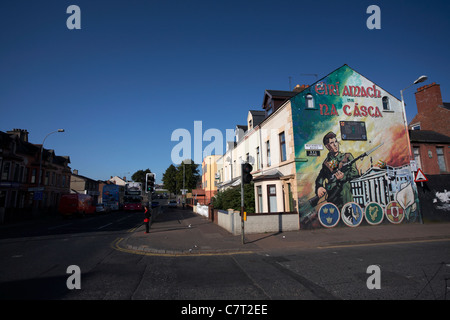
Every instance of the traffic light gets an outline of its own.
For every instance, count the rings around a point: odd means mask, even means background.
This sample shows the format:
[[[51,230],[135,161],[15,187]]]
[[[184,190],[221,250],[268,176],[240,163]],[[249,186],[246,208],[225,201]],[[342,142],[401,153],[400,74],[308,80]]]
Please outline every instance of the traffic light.
[[[154,187],[155,177],[154,173],[147,173],[146,176],[146,187],[145,192],[148,193],[152,193],[154,191]]]
[[[244,163],[243,165],[242,163],[242,180],[244,184],[247,184],[251,182],[253,178],[251,174],[250,174],[253,169],[252,165],[248,163]]]

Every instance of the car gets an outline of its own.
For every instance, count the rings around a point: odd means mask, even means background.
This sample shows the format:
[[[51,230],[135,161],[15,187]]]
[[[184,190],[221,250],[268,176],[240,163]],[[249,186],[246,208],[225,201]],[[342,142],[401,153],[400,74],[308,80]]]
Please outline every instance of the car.
[[[160,205],[158,201],[152,201],[151,203],[151,207],[154,208],[159,206]]]
[[[168,204],[169,207],[177,207],[177,201],[175,200],[170,200]]]
[[[110,208],[107,206],[103,204],[96,204],[96,212],[99,213],[105,213],[110,211]]]

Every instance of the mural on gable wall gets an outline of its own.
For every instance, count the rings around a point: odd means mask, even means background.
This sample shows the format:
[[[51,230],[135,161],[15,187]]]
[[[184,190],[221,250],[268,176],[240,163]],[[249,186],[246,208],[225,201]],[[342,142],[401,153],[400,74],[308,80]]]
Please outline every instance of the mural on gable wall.
[[[379,87],[346,65],[344,65],[291,99],[295,146],[298,198],[301,228],[334,227],[340,222],[351,227],[359,226],[363,220],[372,225],[380,224],[385,219],[393,223],[419,220],[419,211],[417,191],[410,169],[408,144],[403,119],[401,101]]]

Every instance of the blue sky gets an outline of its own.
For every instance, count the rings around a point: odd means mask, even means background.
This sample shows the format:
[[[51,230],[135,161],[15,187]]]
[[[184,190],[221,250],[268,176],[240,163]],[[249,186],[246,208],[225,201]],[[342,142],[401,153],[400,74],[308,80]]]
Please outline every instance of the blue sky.
[[[143,1],[103,1],[91,0],[17,1],[9,0],[0,2],[0,131],[6,131],[16,128],[28,129],[32,143],[41,143],[46,134],[62,127],[66,132],[48,136],[44,147],[54,149],[58,155],[70,155],[72,169],[78,169],[80,174],[96,179],[106,179],[115,175],[130,177],[136,170],[150,168],[160,182],[163,171],[172,163],[171,152],[178,142],[171,141],[172,132],[181,127],[193,133],[195,121],[202,121],[203,132],[212,127],[221,130],[234,129],[236,124],[245,124],[248,110],[261,108],[264,89],[289,90],[289,76],[293,85],[314,83],[317,78],[304,74],[317,74],[320,79],[345,63],[398,98],[401,91],[424,73],[430,79],[423,84],[440,83],[444,102],[450,101],[450,42],[449,1],[249,1]],[[381,10],[381,30],[369,30],[366,26],[367,6],[377,4]],[[81,8],[81,30],[68,30],[66,8],[73,3]],[[414,95],[415,86],[404,92],[408,121],[417,113]],[[204,141],[203,149],[210,143]]]

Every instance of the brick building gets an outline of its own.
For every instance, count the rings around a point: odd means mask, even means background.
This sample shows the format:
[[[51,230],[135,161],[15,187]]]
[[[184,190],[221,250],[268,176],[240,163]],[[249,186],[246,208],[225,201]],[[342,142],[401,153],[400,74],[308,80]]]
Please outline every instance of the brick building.
[[[418,113],[409,124],[411,145],[413,154],[417,164],[425,174],[433,175],[446,174],[450,173],[450,127],[449,123],[450,115],[450,103],[443,102],[439,84],[433,83],[418,88],[415,95]]]
[[[15,129],[5,133],[0,130],[0,223],[5,222],[23,219],[31,216],[33,209],[39,209],[35,212],[46,213],[56,213],[61,195],[70,192],[70,184],[71,170],[69,166],[70,160],[69,156],[60,156],[56,155],[54,150],[43,148],[42,159],[41,183],[38,182],[39,175],[41,144],[33,144],[28,141],[28,131],[21,129]]]
[[[439,84],[433,83],[418,88],[415,94],[416,102],[418,113],[409,124],[409,128],[413,130],[431,130],[450,137],[450,127],[449,123],[450,115],[450,103],[443,102]]]

